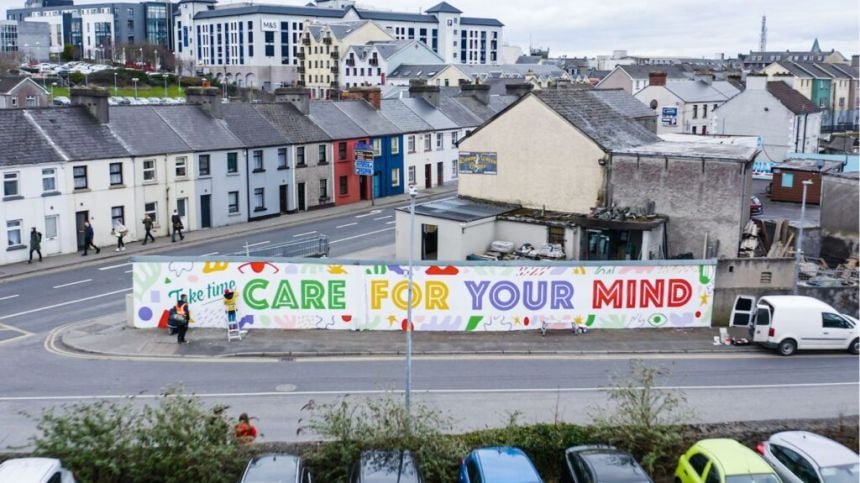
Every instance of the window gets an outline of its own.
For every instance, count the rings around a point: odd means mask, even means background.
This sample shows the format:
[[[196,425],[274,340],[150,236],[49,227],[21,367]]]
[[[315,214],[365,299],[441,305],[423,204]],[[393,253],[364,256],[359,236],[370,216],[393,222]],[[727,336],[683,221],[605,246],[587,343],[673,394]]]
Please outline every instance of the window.
[[[689,463],[696,472],[697,475],[703,475],[705,468],[709,462],[708,458],[701,453],[697,453],[690,457]]]
[[[210,155],[200,155],[198,159],[198,170],[199,176],[210,176],[211,172],[210,171]]]
[[[347,146],[345,142],[342,142],[338,143],[338,159],[342,161],[346,160],[347,152]]]
[[[327,151],[326,146],[325,144],[322,144],[318,145],[318,160],[319,158],[318,164],[323,164],[327,163]]]
[[[693,119],[697,119],[698,117],[698,105],[693,105],[693,112],[692,117]]]
[[[301,146],[300,146],[296,148],[296,160],[297,158],[296,164],[299,168],[300,167],[306,166],[305,159],[305,147]]]
[[[235,214],[239,213],[239,191],[232,191],[228,193],[228,214]]]
[[[708,110],[708,106],[709,105],[705,104],[703,106],[702,118],[707,118]]]
[[[118,224],[124,224],[124,207],[122,206],[111,207],[111,227],[115,226]]]
[[[844,329],[851,328],[850,324],[846,323],[848,322],[840,316],[836,314],[830,313],[822,313],[822,328],[833,328]]]
[[[443,133],[437,133],[436,136],[436,149],[439,150],[443,149],[444,145],[443,138]]]
[[[264,171],[263,154],[263,150],[254,150],[253,153],[253,169],[255,172]]]
[[[228,152],[227,155],[227,174],[234,174],[238,173],[238,153],[234,152]]]
[[[451,140],[452,146],[457,144],[458,138],[458,133],[457,131],[453,131],[452,133],[451,131]]]
[[[26,106],[29,107],[38,107],[38,103],[35,97],[36,96],[27,96],[26,99]]]
[[[87,189],[88,185],[87,176],[87,166],[73,166],[74,189]]]
[[[21,234],[22,220],[11,220],[7,221],[7,247],[15,247],[23,245],[22,240]]]
[[[110,179],[110,185],[112,186],[123,185],[123,180],[122,163],[112,163],[109,165]]]
[[[177,157],[175,161],[175,176],[178,178],[183,178],[187,176],[187,157]]]
[[[56,190],[56,168],[43,168],[42,171],[42,176],[43,192],[51,192]]]
[[[327,190],[328,180],[324,178],[320,179],[319,186],[319,197],[320,201],[324,201],[328,200],[328,188]]]
[[[401,183],[400,178],[400,168],[393,168],[391,171],[391,179],[392,187],[399,187]]]
[[[399,137],[395,136],[394,136],[392,137],[391,138],[391,155],[395,155],[399,154]]]
[[[792,188],[794,185],[794,173],[789,173],[781,172],[781,187],[786,188]]]
[[[792,474],[805,483],[819,483],[819,479],[813,466],[804,458],[796,452],[788,448],[772,443],[770,448],[773,456],[789,470]]]
[[[265,203],[264,188],[254,188],[254,211],[265,211]]]
[[[3,196],[6,197],[16,196],[20,195],[19,184],[19,172],[5,172],[3,178]]]
[[[457,159],[453,160],[452,161],[452,178],[458,178],[458,168],[459,168]]]
[[[264,33],[265,47],[265,57],[274,57],[274,31],[268,31]]]
[[[48,239],[52,239],[58,237],[58,215],[45,216],[45,237]]]
[[[287,161],[287,152],[286,148],[279,148],[278,151],[278,168],[280,169],[284,169],[288,168]]]
[[[155,160],[143,160],[143,182],[156,182],[156,171]]]
[[[414,166],[409,166],[408,171],[408,184],[411,185],[415,185],[416,183],[416,167]]]
[[[414,135],[410,135],[407,139],[407,149],[409,153],[414,153],[415,151],[415,137]]]
[[[432,138],[430,133],[428,133],[424,135],[424,151],[431,151],[432,147]]]
[[[563,227],[550,226],[548,229],[548,234],[547,243],[554,244],[559,244],[564,245],[565,239],[565,228]]]
[[[711,464],[710,470],[708,472],[706,480],[706,483],[720,483],[721,481],[719,470],[715,464]]]
[[[144,206],[144,211],[146,215],[148,215],[154,224],[157,223],[157,202],[147,202]]]
[[[381,154],[381,139],[377,138],[373,140],[373,155],[376,156],[380,156]]]
[[[348,177],[346,176],[340,176],[339,179],[339,194],[342,195],[347,195],[348,193]]]

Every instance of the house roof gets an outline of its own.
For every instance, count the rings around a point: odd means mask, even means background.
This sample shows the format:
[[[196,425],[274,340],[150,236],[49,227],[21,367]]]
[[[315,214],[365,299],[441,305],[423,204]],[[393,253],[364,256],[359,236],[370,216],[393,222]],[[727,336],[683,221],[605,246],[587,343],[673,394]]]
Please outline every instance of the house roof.
[[[406,97],[399,100],[406,107],[416,114],[419,118],[430,126],[432,130],[446,130],[459,128],[457,124],[443,113],[435,107],[422,98],[414,98]]]
[[[13,76],[9,77],[0,77],[0,94],[8,94],[16,87],[20,84],[29,80],[31,82],[44,92],[47,92],[44,87],[40,85],[28,77],[18,76]]]
[[[490,26],[498,27],[502,27],[505,25],[497,19],[487,18],[465,17],[460,17],[460,24],[463,25]]]
[[[437,108],[447,117],[462,128],[467,127],[474,127],[480,125],[484,120],[469,110],[454,97],[449,95],[441,95],[439,99],[439,104]]]
[[[116,158],[129,156],[129,152],[113,133],[107,125],[102,125],[82,106],[72,106],[43,109],[28,109],[28,115],[33,121],[68,160],[87,160]]]
[[[656,117],[657,113],[637,99],[629,94],[621,88],[615,89],[595,89],[591,90],[592,95],[597,97],[620,113],[634,119],[638,119]]]
[[[320,100],[310,102],[310,111],[309,118],[324,131],[334,140],[349,139],[355,139],[367,137],[368,133],[363,129],[348,116],[334,105],[334,101]]]
[[[519,206],[504,204],[499,204],[485,203],[458,197],[457,198],[445,199],[415,205],[415,213],[419,215],[424,215],[461,222],[470,222],[486,218],[494,217],[498,215],[516,210]],[[408,211],[408,208],[397,208],[401,211]]]
[[[389,74],[388,78],[393,78],[402,77],[418,79],[430,79],[447,67],[448,67],[448,64],[401,64]]]
[[[629,154],[643,156],[673,157],[708,158],[719,160],[746,162],[752,161],[758,151],[756,147],[733,144],[725,144],[710,142],[700,142],[692,141],[688,142],[668,141],[659,140],[658,142],[623,148],[615,150],[615,154]]]
[[[460,14],[463,12],[444,1],[430,8],[425,11],[427,13],[447,13]]]
[[[539,77],[563,77],[567,72],[555,64],[499,64],[495,65],[483,64],[456,64],[456,67],[465,74],[474,78],[483,75],[496,78],[513,77],[522,78],[531,73]]]
[[[62,162],[63,158],[51,145],[45,138],[34,123],[29,118],[29,113],[33,110],[13,109],[0,109],[0,133],[3,133],[3,147],[0,151],[0,166],[7,166]]]
[[[633,79],[648,79],[651,73],[662,72],[666,74],[668,79],[682,79],[687,78],[687,74],[691,69],[687,66],[676,64],[671,64],[667,65],[618,65],[616,68],[625,72]]]
[[[828,72],[817,67],[817,64],[811,63],[804,63],[784,61],[780,61],[778,64],[780,66],[791,74],[797,77],[810,78],[830,78],[831,76]]]
[[[149,155],[188,152],[192,150],[190,146],[156,113],[153,106],[110,106],[110,128],[132,155]]]
[[[526,64],[530,65],[539,64],[543,57],[539,56],[526,55],[522,55],[517,58],[515,64]]]
[[[432,131],[433,127],[403,102],[410,99],[386,99],[381,102],[381,114],[392,123],[400,128],[401,132],[407,133]]]
[[[259,5],[230,6],[209,10],[205,10],[197,13],[194,18],[199,19],[214,18],[231,16],[259,14],[288,15],[302,17],[312,17],[343,18],[346,12],[345,10],[339,9],[283,5],[269,5],[261,4]]]
[[[310,119],[299,111],[292,103],[267,103],[253,104],[254,109],[283,135],[285,144],[301,144],[326,141],[331,141],[330,136]]]
[[[230,131],[228,130],[225,122],[211,117],[200,107],[188,105],[178,105],[174,106],[152,106],[153,110],[195,151],[209,151],[240,148],[244,147],[244,143]]]
[[[373,108],[369,103],[363,100],[337,101],[334,105],[350,118],[354,122],[360,126],[370,136],[379,136],[397,134],[401,132],[399,128],[393,124],[378,111]]]
[[[495,109],[488,104],[485,104],[477,99],[469,95],[460,95],[455,97],[456,101],[467,109],[471,113],[479,118],[484,122],[490,119],[498,113],[501,109]]]
[[[275,126],[264,116],[254,108],[255,104],[243,103],[229,103],[221,106],[224,120],[229,130],[234,134],[247,146],[263,147],[288,144],[287,140]]]
[[[313,36],[316,41],[322,41],[322,36],[323,27],[327,27],[330,32],[336,39],[341,40],[354,31],[370,22],[366,20],[360,21],[325,24],[312,24],[307,26],[308,32]]]
[[[690,79],[683,80],[669,80],[664,87],[685,102],[719,102],[727,100],[740,92],[734,85],[726,81],[715,81],[711,83],[707,83],[703,81]]]
[[[809,113],[815,113],[820,111],[820,108],[807,98],[784,82],[780,81],[767,82],[767,91],[782,103],[789,110],[796,114]]]
[[[841,172],[844,165],[844,161],[837,161],[833,160],[829,161],[809,159],[790,159],[772,166],[774,169],[798,171],[821,172]]]
[[[369,20],[390,21],[412,22],[419,23],[431,23],[436,24],[438,21],[435,16],[431,15],[406,13],[397,12],[379,11],[359,9],[355,9],[360,18]]]

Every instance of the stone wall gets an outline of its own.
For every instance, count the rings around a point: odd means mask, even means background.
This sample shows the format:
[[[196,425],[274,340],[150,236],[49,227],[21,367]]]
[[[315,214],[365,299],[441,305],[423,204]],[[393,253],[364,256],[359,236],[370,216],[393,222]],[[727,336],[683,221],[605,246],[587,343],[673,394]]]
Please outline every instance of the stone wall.
[[[858,218],[856,208],[860,199],[860,188],[857,178],[848,178],[843,175],[824,175],[822,179],[822,192],[820,224],[821,228],[821,257],[831,264],[843,263],[849,256],[857,256],[860,243],[860,222]]]

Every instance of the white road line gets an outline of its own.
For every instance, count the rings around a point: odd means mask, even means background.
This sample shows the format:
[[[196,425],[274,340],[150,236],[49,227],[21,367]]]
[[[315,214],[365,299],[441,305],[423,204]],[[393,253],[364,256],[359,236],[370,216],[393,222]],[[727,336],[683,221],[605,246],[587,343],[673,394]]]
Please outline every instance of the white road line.
[[[258,246],[271,243],[271,241],[264,241],[260,242],[251,244],[245,245],[245,247],[251,247]],[[216,251],[215,253],[217,253]]]
[[[611,390],[611,387],[587,387],[583,388],[548,388],[474,389],[413,389],[412,393],[429,394],[512,394],[605,392]],[[260,397],[273,396],[277,397],[290,396],[306,397],[311,396],[337,396],[345,394],[356,395],[401,394],[403,390],[344,390],[338,391],[298,391],[288,392],[278,391],[234,393],[195,393],[196,397],[207,398]],[[664,391],[673,390],[723,390],[792,389],[858,386],[859,382],[837,382],[835,383],[813,383],[754,385],[676,386],[667,386],[655,387],[651,389]],[[0,401],[6,402],[19,401],[48,401],[122,399],[132,397],[136,399],[155,399],[165,397],[161,394],[110,394],[106,395],[28,396],[6,396],[0,397]]]
[[[217,252],[206,253],[198,256],[203,257],[209,256],[216,255],[220,252],[215,251]],[[252,246],[254,245],[250,245],[248,246]],[[266,243],[268,243],[267,241]]]
[[[81,280],[64,284],[58,285],[53,287],[54,289],[66,287],[92,281],[92,279],[83,279],[85,280]]]
[[[317,231],[312,231],[308,232],[299,234],[293,235],[294,238],[311,235],[315,233],[317,233]]]
[[[124,271],[124,273],[131,273],[134,271],[132,270],[128,270]]]
[[[395,221],[390,221],[385,223],[388,225],[397,223],[395,222],[397,221]]]
[[[378,209],[377,209],[375,210],[371,210],[370,212],[360,215],[356,215],[355,218],[361,218],[369,216],[380,213],[383,211]]]
[[[104,267],[99,268],[100,271],[110,270],[115,268],[119,268],[125,266],[131,265],[133,263],[131,262],[121,264]]]
[[[351,222],[353,223],[348,223],[343,225],[339,225],[335,227],[339,229],[351,226],[354,226],[358,224],[357,222]]]
[[[377,221],[393,217],[395,215],[386,215],[381,217],[373,218],[374,221]]]
[[[82,302],[120,293],[131,291],[131,287],[127,288],[105,293],[73,300],[65,302],[30,310],[2,316],[0,316],[0,320],[5,320],[42,311],[73,304],[78,304]]]
[[[359,238],[388,231],[395,229],[392,227],[366,233],[352,236],[336,240],[331,241],[328,243],[333,244]]]
[[[0,297],[0,301],[6,300],[18,297],[20,295],[18,294],[13,294],[15,295],[3,296],[5,297]]]

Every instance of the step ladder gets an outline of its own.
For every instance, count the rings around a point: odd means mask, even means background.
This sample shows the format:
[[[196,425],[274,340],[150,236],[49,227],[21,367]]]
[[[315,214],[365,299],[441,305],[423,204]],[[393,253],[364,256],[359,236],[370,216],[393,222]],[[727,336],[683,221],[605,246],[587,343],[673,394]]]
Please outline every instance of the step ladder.
[[[241,341],[242,337],[242,332],[239,325],[238,318],[237,316],[237,320],[233,322],[227,321],[227,338],[228,342],[229,342],[235,339]]]

